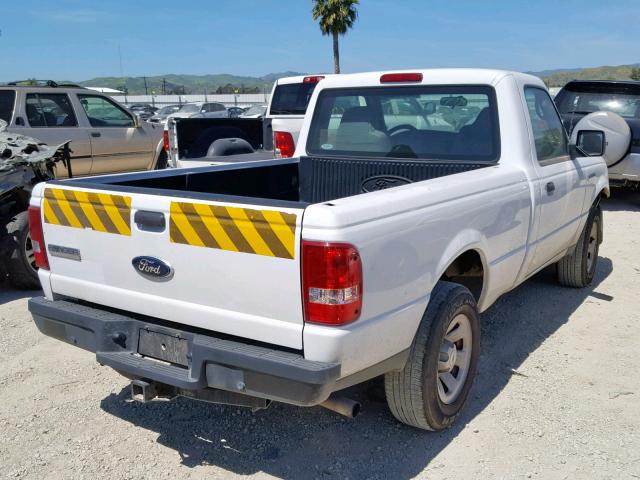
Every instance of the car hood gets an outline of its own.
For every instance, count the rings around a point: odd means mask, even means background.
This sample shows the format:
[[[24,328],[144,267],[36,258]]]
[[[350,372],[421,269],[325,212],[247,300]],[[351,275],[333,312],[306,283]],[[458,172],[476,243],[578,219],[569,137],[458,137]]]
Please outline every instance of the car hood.
[[[167,116],[168,120],[170,118],[189,118],[197,113],[198,112],[184,112],[182,113],[178,112]]]

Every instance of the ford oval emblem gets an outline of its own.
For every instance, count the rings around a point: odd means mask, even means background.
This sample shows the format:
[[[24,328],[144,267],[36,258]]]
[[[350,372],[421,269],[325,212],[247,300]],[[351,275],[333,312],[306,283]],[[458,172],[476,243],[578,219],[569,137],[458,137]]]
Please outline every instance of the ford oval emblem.
[[[363,192],[371,192],[391,188],[412,183],[412,181],[404,177],[389,175],[379,175],[377,176],[369,177],[362,182],[361,186]]]
[[[135,270],[142,276],[150,280],[157,281],[168,281],[173,277],[174,271],[170,264],[160,259],[149,256],[139,256],[132,259],[132,264]]]

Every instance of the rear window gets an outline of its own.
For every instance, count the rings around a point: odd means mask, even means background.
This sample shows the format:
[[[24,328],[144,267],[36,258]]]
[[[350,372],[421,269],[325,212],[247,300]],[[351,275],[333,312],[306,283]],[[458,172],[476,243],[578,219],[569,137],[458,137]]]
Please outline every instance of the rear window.
[[[4,120],[5,122],[10,123],[13,113],[16,95],[14,90],[4,90],[0,92],[0,119]]]
[[[276,86],[271,102],[270,115],[304,115],[306,111],[309,101],[317,83],[296,83],[294,84],[284,84]]]
[[[493,162],[498,160],[500,148],[497,110],[494,90],[487,86],[419,86],[413,87],[384,87],[325,90],[319,95],[311,125],[306,151],[313,155],[332,156],[407,158],[437,160],[463,160]]]
[[[610,111],[627,118],[640,118],[640,87],[634,87],[617,84],[576,84],[565,87],[556,98],[556,103],[561,114],[586,114],[598,111]]]

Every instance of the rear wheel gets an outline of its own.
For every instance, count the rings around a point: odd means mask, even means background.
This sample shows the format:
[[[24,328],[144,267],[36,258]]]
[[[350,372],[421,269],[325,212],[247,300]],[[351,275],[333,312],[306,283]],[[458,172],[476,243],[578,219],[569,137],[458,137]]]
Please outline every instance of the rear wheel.
[[[11,247],[7,264],[7,271],[10,283],[16,287],[26,289],[36,289],[40,287],[35,261],[35,257],[29,231],[28,216],[27,212],[22,212],[15,215],[6,227]]]
[[[159,170],[166,169],[168,166],[168,157],[167,152],[163,149],[159,155],[156,163],[155,170]]]
[[[559,283],[565,286],[577,288],[585,287],[591,284],[596,270],[599,250],[599,246],[602,241],[602,212],[599,205],[592,208],[579,241],[574,249],[557,263],[557,274]]]
[[[476,374],[480,347],[479,319],[475,299],[468,289],[461,285],[448,282],[439,282],[434,289],[428,306],[414,340],[409,358],[403,370],[385,374],[385,391],[388,404],[393,415],[403,423],[426,430],[441,430],[450,426],[463,409]]]

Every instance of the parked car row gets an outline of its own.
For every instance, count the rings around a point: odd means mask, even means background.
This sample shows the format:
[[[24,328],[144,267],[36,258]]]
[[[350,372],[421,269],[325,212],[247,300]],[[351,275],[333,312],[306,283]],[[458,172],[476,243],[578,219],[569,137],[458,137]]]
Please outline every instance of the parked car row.
[[[264,117],[267,107],[266,105],[260,104],[247,107],[239,107],[235,106],[227,107],[223,104],[218,102],[191,102],[191,103],[168,105],[158,109],[148,106],[143,107],[139,106],[137,108],[129,107],[141,120],[145,120],[157,124],[164,124],[170,118],[260,118]]]
[[[166,157],[162,141],[162,129],[155,125],[141,121],[137,115],[107,95],[75,85],[47,82],[40,85],[22,85],[18,83],[0,86],[0,118],[7,123],[6,131],[33,137],[46,144],[57,145],[70,140],[72,175],[82,176],[111,173],[147,170],[166,166]],[[58,163],[55,174],[57,178],[64,178],[70,175],[66,166]]]

